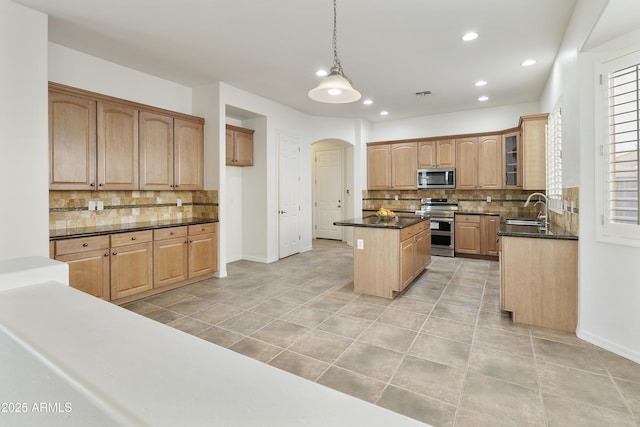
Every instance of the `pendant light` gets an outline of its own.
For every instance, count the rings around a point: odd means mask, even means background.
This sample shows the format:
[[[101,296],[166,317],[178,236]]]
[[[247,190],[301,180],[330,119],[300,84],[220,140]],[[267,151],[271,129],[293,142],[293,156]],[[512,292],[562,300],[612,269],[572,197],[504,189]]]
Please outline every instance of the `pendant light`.
[[[334,61],[333,66],[330,70],[329,74],[321,81],[317,87],[308,92],[308,96],[315,101],[326,103],[347,103],[359,100],[362,96],[359,92],[352,88],[350,79],[345,75],[337,53],[337,37],[336,0],[333,0],[334,19],[333,22],[333,45]]]

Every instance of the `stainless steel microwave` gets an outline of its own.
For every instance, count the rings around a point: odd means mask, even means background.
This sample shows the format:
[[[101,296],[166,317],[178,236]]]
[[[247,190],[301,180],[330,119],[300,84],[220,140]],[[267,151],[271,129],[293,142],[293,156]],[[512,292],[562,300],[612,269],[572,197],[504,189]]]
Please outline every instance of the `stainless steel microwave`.
[[[455,168],[435,168],[431,169],[417,169],[417,188],[422,189],[455,189]]]

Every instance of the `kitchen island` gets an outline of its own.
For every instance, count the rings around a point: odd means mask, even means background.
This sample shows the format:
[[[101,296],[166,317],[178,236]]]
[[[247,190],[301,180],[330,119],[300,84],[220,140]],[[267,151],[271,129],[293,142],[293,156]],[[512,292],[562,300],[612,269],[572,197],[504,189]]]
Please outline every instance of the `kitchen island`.
[[[405,289],[431,263],[431,242],[430,221],[428,217],[413,216],[401,217],[396,216],[383,218],[374,215],[361,218],[356,218],[333,223],[338,226],[354,226],[353,238],[354,242],[354,292],[388,298],[392,298]]]

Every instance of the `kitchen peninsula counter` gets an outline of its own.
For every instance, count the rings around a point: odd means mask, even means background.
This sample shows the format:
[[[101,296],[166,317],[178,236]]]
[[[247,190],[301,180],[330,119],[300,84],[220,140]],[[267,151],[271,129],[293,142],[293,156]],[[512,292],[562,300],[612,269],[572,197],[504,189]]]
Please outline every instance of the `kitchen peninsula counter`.
[[[376,216],[350,219],[333,223],[338,226],[354,226],[354,292],[388,298],[392,298],[402,291],[417,277],[421,274],[431,261],[431,241],[430,218],[417,216],[380,218]]]

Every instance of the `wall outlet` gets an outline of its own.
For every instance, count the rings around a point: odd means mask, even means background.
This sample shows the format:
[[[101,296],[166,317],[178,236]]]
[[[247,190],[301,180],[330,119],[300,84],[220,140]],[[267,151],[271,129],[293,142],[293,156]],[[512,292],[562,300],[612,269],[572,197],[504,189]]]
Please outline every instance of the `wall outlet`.
[[[181,199],[177,199],[176,202],[178,207],[182,206],[182,201]]]
[[[570,212],[573,213],[575,213],[575,202],[573,199],[571,202],[571,208]]]
[[[140,208],[133,208],[132,210],[132,214],[133,216],[137,216],[140,215]]]
[[[486,202],[489,203],[493,200],[492,199],[491,196],[487,196],[486,198]]]
[[[97,204],[97,210],[100,211],[104,210],[104,202],[102,201],[98,201]]]
[[[394,198],[396,201],[399,200],[399,196],[397,195],[396,194]]]
[[[357,239],[357,249],[362,250],[364,249],[364,243],[363,239]]]
[[[88,204],[88,209],[89,211],[93,211],[96,210],[96,205],[95,201],[89,201]]]
[[[563,205],[564,211],[568,211],[568,202],[565,198],[563,201]]]

